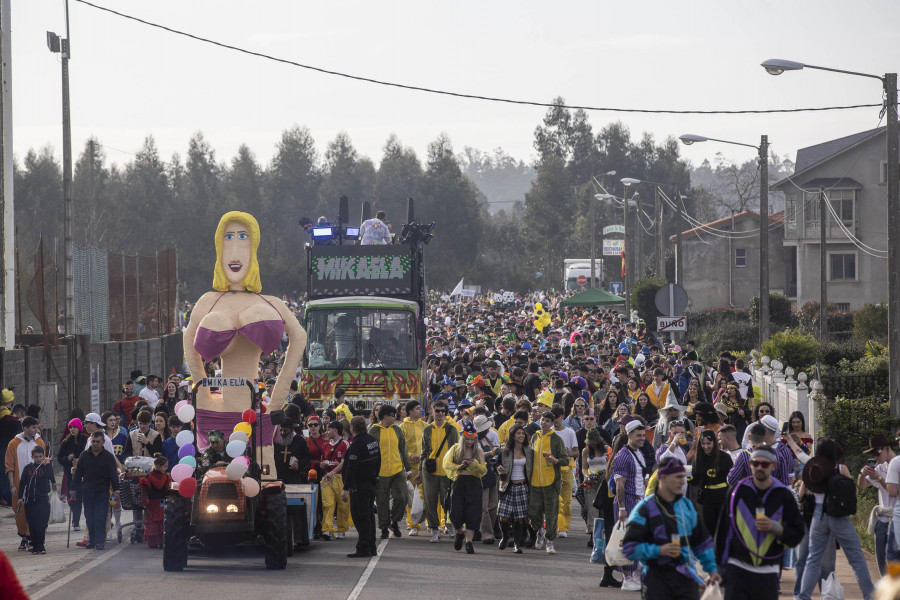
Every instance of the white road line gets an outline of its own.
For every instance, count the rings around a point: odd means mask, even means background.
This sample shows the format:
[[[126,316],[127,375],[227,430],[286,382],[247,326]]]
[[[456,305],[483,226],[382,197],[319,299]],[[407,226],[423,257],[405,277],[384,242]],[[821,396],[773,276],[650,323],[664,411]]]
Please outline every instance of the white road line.
[[[347,598],[347,600],[357,600],[361,593],[379,560],[389,540],[386,539],[381,541],[378,547],[376,555],[371,558],[366,568],[362,574],[356,585]],[[36,596],[31,600],[37,600]]]
[[[127,548],[130,545],[120,544],[116,548],[102,553],[101,555],[94,559],[84,566],[35,593],[30,596],[32,600],[38,600],[57,590],[78,577],[88,572]]]

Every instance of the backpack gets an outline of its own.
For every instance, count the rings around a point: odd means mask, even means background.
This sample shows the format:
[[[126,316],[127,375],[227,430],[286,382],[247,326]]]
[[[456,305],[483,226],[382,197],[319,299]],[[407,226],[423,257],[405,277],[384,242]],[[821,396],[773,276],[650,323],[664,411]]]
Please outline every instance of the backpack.
[[[855,515],[857,511],[857,489],[854,481],[839,472],[837,472],[828,479],[825,496],[824,511],[827,515],[834,517],[842,517]]]

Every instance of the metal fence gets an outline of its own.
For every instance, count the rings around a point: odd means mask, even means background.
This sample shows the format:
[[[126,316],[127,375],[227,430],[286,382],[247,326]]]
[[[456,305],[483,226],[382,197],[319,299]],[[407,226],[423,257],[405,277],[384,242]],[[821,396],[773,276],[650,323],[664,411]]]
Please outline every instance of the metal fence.
[[[98,341],[109,341],[109,284],[107,252],[91,247],[83,247],[73,243],[73,260],[75,288],[75,334],[90,334],[92,339]]]
[[[882,395],[888,393],[888,375],[884,374],[843,374],[822,376],[821,380],[825,396],[830,399],[834,399],[838,397],[851,398],[865,398]]]

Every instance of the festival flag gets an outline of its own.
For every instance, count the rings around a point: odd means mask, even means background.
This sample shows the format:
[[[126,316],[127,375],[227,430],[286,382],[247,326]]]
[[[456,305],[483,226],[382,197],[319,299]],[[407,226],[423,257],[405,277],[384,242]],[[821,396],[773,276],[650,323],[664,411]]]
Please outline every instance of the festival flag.
[[[451,297],[460,295],[462,293],[463,287],[464,278],[460,280],[460,281],[453,290],[450,294]]]

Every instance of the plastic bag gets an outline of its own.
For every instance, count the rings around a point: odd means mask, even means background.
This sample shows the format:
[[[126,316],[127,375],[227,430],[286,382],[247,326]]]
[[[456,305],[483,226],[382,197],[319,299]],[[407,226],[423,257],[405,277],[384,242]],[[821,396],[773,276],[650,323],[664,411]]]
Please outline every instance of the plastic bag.
[[[419,524],[425,520],[424,502],[422,494],[421,488],[416,488],[416,492],[413,497],[410,513],[411,519],[413,524]]]
[[[615,526],[606,545],[604,552],[606,559],[607,566],[625,566],[630,565],[634,562],[625,556],[622,550],[625,532],[625,523],[618,520]]]
[[[603,518],[594,518],[593,537],[593,548],[589,562],[606,565],[604,553],[606,545],[605,532],[605,522]]]
[[[705,588],[700,600],[724,600],[724,595],[720,586],[718,583],[713,583]]]
[[[50,524],[66,522],[66,519],[63,502],[57,493],[50,493],[50,515],[49,522]]]
[[[407,505],[410,509],[412,507],[415,493],[416,489],[411,482],[407,480],[406,482],[407,490],[407,499],[408,497]]]
[[[845,597],[843,588],[840,583],[836,574],[837,573],[832,572],[827,579],[822,580],[821,585],[821,600],[844,600]]]

